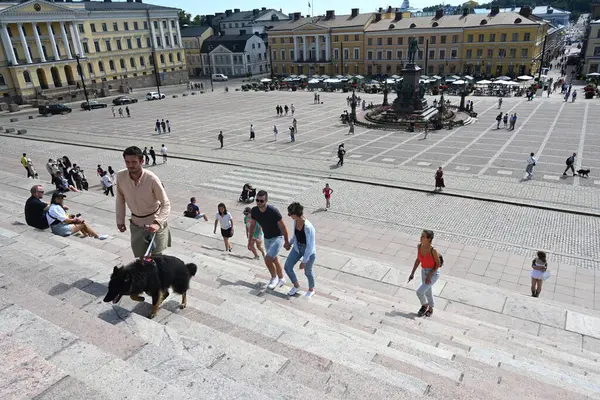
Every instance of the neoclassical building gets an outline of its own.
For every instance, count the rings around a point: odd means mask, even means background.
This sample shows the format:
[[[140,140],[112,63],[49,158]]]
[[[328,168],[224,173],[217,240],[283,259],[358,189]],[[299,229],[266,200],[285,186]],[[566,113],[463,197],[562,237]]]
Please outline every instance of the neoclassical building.
[[[145,4],[142,0],[112,1],[67,1],[29,0],[21,1],[0,1],[0,33],[2,50],[0,54],[0,93],[4,98],[4,102],[13,101],[20,102],[41,96],[50,97],[78,90],[82,77],[90,89],[153,86],[158,80],[161,85],[187,80],[187,71],[178,18],[179,9]],[[78,58],[81,66],[81,72],[77,66]]]

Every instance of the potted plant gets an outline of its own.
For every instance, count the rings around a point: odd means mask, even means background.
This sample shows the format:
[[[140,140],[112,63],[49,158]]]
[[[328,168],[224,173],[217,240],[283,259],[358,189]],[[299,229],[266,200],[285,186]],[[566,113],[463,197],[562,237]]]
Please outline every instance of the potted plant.
[[[595,84],[591,83],[590,83],[584,87],[585,97],[587,99],[593,99],[594,96],[597,88]]]

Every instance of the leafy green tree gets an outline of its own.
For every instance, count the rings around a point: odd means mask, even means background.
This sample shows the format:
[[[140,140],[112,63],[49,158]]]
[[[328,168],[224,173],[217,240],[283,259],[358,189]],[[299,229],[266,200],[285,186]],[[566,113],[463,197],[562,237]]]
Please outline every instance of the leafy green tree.
[[[184,12],[186,11],[181,10],[180,12],[179,10],[179,22],[180,26],[186,25],[190,25],[191,23],[191,14]]]

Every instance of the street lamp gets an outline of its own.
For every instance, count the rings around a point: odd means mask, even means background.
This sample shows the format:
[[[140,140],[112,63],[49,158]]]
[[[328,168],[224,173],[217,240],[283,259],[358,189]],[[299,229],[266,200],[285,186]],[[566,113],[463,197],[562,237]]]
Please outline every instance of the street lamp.
[[[90,108],[87,90],[83,73],[82,68],[80,62],[80,55],[76,54],[75,56],[77,64],[77,69],[81,80],[87,107],[86,107],[88,111],[91,111],[91,106]]]

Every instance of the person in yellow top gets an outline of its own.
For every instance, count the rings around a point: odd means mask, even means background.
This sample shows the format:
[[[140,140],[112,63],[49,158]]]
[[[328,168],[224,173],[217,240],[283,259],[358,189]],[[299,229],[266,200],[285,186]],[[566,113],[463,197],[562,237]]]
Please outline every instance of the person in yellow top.
[[[26,153],[23,153],[21,158],[20,161],[24,168],[26,169],[27,173],[27,177],[29,178],[31,176],[28,168],[27,167],[27,158]]]

